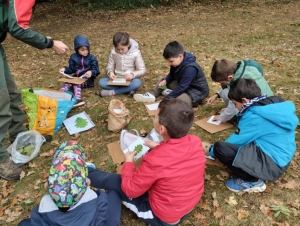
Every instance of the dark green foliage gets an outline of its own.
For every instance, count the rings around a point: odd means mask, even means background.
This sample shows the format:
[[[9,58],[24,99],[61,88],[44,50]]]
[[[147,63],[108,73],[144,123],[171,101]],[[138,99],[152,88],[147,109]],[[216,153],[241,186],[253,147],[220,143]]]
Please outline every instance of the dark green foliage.
[[[99,9],[112,10],[133,9],[138,8],[147,8],[157,6],[173,6],[183,2],[182,1],[176,0],[173,1],[169,0],[118,0],[114,1],[106,0],[82,0],[78,2],[79,5],[83,5],[88,7],[88,9],[92,11],[95,10]]]

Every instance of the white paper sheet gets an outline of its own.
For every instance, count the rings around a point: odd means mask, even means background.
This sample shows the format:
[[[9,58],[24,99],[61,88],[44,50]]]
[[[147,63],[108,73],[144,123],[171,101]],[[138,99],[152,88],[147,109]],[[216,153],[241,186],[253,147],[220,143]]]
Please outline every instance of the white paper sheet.
[[[61,71],[59,71],[60,73],[66,77],[74,79],[72,78],[76,78],[71,75],[65,73]]]
[[[211,124],[218,125],[222,122],[219,120],[214,120],[216,121],[213,120],[214,116],[214,114],[207,122]]]
[[[146,105],[149,110],[157,110],[158,108],[159,103],[156,103],[152,104]]]
[[[126,79],[124,78],[117,78],[112,81],[114,83],[126,83]]]
[[[139,145],[142,148],[141,151],[134,156],[134,161],[135,161],[139,158],[143,156],[143,155],[147,153],[150,148],[148,146],[144,146],[143,144],[144,142],[142,138],[138,138],[137,140],[132,143],[129,147],[124,150],[123,151],[124,154],[128,152],[131,152],[138,148]]]
[[[85,131],[94,127],[95,125],[85,112],[82,112],[64,120],[63,123],[68,131],[70,135],[72,135],[80,132]]]

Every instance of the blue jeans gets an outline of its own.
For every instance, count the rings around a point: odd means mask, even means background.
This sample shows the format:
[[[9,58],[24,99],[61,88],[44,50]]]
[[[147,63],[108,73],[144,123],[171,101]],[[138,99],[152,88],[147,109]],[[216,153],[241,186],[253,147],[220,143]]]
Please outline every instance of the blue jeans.
[[[109,173],[94,169],[89,168],[89,172],[88,176],[91,181],[91,186],[97,188],[108,190],[114,190],[118,192],[120,196],[120,201],[122,200],[124,205],[128,208],[135,212],[140,219],[144,222],[149,224],[152,226],[173,226],[177,225],[182,222],[184,218],[189,214],[184,215],[177,224],[169,224],[164,222],[154,215],[151,209],[148,199],[148,192],[136,198],[130,198],[125,195],[121,188],[121,174]]]
[[[129,86],[115,86],[107,85],[109,78],[103,78],[98,81],[100,87],[107,90],[114,90],[115,94],[116,95],[126,93],[128,93],[139,88],[142,84],[141,80],[136,78],[132,80],[131,81]]]

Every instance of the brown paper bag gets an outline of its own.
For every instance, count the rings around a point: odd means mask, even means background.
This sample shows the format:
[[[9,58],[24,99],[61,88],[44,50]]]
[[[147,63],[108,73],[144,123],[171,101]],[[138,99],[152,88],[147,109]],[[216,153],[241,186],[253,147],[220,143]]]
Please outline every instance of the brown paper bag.
[[[108,130],[112,131],[114,132],[119,130],[126,126],[128,124],[130,120],[129,115],[129,111],[121,101],[116,99],[112,99],[110,102],[108,109],[109,114],[108,115]]]

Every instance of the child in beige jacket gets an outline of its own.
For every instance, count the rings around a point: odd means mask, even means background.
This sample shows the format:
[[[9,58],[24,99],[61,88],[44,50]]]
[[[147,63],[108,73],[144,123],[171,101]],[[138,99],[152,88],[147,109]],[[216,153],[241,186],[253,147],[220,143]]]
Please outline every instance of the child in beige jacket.
[[[146,72],[145,64],[138,48],[138,43],[134,40],[129,38],[129,35],[125,32],[117,32],[113,37],[113,43],[114,47],[111,51],[109,57],[106,69],[107,74],[109,78],[103,78],[99,80],[99,84],[102,89],[99,94],[101,97],[119,95],[117,94],[130,93],[132,96],[135,92],[142,84],[139,78],[145,74]],[[117,86],[107,85],[110,79],[114,80],[117,76],[124,77],[127,81],[131,81],[129,86]]]

